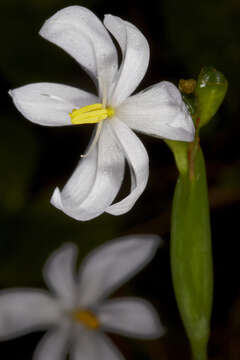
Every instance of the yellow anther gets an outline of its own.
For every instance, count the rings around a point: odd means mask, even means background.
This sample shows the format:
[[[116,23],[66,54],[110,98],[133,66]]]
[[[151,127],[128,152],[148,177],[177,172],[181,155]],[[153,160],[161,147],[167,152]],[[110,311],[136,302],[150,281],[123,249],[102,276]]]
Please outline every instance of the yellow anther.
[[[103,120],[114,115],[114,109],[110,107],[108,107],[104,108],[102,104],[96,104],[88,105],[79,109],[73,109],[72,113],[69,114],[71,119],[72,124],[85,124],[98,123]]]
[[[115,112],[115,111],[112,107],[108,107],[106,108],[108,113],[108,117],[110,117],[114,116]]]
[[[77,321],[75,322],[80,322],[86,326],[88,328],[93,329],[97,329],[100,325],[100,324],[97,318],[94,314],[87,310],[77,310],[72,313],[73,320]]]

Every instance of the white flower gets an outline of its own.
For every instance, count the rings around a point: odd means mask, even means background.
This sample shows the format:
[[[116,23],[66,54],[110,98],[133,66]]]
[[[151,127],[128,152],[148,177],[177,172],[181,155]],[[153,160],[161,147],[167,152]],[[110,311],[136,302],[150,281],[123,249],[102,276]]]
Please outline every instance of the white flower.
[[[80,162],[75,171],[61,192],[56,188],[51,199],[51,203],[70,216],[78,220],[89,220],[105,212],[115,215],[123,214],[130,210],[144,190],[148,179],[148,155],[142,143],[131,129],[154,136],[173,140],[192,141],[194,134],[194,128],[191,117],[188,113],[177,88],[169,82],[160,82],[136,95],[130,96],[145,75],[149,61],[149,45],[142,33],[132,24],[112,15],[106,15],[104,21],[105,28],[100,20],[88,9],[78,6],[71,6],[58,12],[45,23],[40,31],[40,35],[67,51],[88,73],[94,80],[98,89],[98,97],[83,90],[60,84],[48,83],[38,83],[25,86],[9,91],[18,110],[27,118],[34,123],[50,126],[62,126],[75,124],[96,123],[95,135],[85,157]],[[112,204],[121,186],[124,174],[125,159],[130,167],[131,179],[131,193],[119,202]],[[122,61],[119,67],[117,51],[108,32],[112,34],[120,46],[122,54]]]
[[[50,329],[39,344],[34,355],[34,360],[64,360],[69,351],[72,360],[80,359],[89,360],[123,360],[122,356],[108,338],[104,335],[103,331],[108,331],[132,337],[153,339],[162,335],[163,329],[156,312],[148,302],[139,298],[129,297],[106,300],[106,297],[137,273],[152,259],[159,245],[159,237],[152,235],[136,235],[113,240],[91,252],[84,260],[76,276],[74,269],[77,253],[75,246],[71,243],[63,246],[52,255],[46,264],[43,272],[45,280],[51,291],[49,292],[38,289],[19,288],[0,292],[0,340],[11,339],[36,330]]]

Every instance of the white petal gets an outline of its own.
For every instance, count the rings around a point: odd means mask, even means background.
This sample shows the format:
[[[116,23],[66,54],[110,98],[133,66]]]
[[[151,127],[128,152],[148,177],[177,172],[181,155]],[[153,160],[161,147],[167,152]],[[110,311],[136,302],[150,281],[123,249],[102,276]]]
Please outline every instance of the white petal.
[[[111,120],[117,138],[122,147],[129,165],[131,175],[131,179],[132,185],[130,194],[122,200],[110,206],[106,211],[107,212],[113,215],[119,215],[128,212],[134,205],[144,190],[147,184],[149,173],[149,162],[148,155],[142,143],[134,133],[121,121],[116,118]]]
[[[59,301],[61,301],[63,306],[72,308],[75,304],[76,289],[75,268],[77,253],[77,249],[75,245],[71,243],[67,243],[53,253],[45,264],[43,273],[46,282],[50,289],[60,298]]]
[[[47,292],[36,289],[28,289],[21,288],[17,289],[5,290],[0,292],[0,339],[3,340],[14,338],[33,331],[45,329],[59,322],[60,316],[60,310],[57,301],[50,296]]]
[[[117,194],[121,185],[124,173],[124,155],[111,129],[110,120],[105,120],[102,129],[98,142],[88,156],[81,160],[75,171],[61,192],[56,188],[51,200],[52,204],[73,218],[84,221],[89,220],[103,213],[113,201]]]
[[[127,297],[129,298],[120,298],[104,302],[99,308],[97,315],[104,330],[132,337],[140,338],[153,339],[160,336],[165,332],[161,324],[157,313],[150,303],[142,299]]]
[[[100,79],[100,86],[105,87],[108,89],[117,70],[118,62],[116,50],[111,38],[100,20],[88,9],[80,6],[70,6],[59,11],[49,19],[44,24],[40,31],[41,36],[59,46],[67,52],[79,62],[85,70],[89,73],[91,77]]]
[[[106,297],[141,270],[153,257],[160,243],[160,240],[158,236],[150,235],[133,235],[116,239],[101,246],[88,255],[82,264],[79,270],[79,306],[89,306]]]
[[[194,136],[195,131],[192,119],[187,110],[180,93],[176,87],[170,82],[163,81],[135,95],[130,97],[117,109],[116,114],[120,119],[124,121],[127,125],[133,129],[153,136],[165,138],[173,140],[188,141],[192,141]]]
[[[123,61],[119,70],[118,78],[116,81],[116,85],[113,91],[110,102],[113,107],[117,106],[124,100],[134,91],[141,81],[145,74],[149,63],[149,46],[147,40],[139,30],[132,24],[123,20],[118,17],[110,15],[105,15],[104,23],[107,28],[117,40],[121,48]]]
[[[60,126],[71,125],[71,120],[69,114],[73,109],[82,107],[99,101],[97,97],[94,95],[79,89],[73,87],[60,84],[50,83],[36,83],[20,87],[9,91],[15,105],[22,115],[32,122],[42,125],[49,126]]]
[[[75,333],[75,337],[71,351],[70,356],[70,360],[98,360],[96,359],[103,360],[124,360],[123,356],[122,356],[118,350],[106,336],[102,333],[98,331],[87,331],[82,329],[78,332],[77,330]]]
[[[69,328],[65,327],[59,327],[49,332],[47,332],[47,333],[43,338],[38,345],[33,357],[33,360],[64,360],[66,357],[68,349],[69,332]]]

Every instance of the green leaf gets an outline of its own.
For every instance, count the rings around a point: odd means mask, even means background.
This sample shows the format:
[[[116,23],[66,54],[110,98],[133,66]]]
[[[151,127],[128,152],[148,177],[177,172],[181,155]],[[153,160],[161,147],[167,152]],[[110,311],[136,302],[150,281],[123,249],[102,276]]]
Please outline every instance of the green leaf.
[[[212,301],[213,285],[212,259],[211,250],[211,240],[208,199],[207,186],[204,160],[200,147],[195,156],[194,177],[190,179],[189,174],[180,174],[175,190],[172,213],[171,242],[171,263],[173,283],[176,297],[179,309],[188,337],[190,341],[193,355],[193,359],[203,360],[207,359],[207,345],[210,328],[210,321]]]

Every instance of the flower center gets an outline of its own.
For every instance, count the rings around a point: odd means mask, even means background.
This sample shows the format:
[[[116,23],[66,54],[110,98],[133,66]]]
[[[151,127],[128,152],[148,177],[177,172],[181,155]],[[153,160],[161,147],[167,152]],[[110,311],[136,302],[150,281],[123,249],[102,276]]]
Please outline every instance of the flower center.
[[[72,316],[73,320],[77,322],[80,322],[85,325],[85,327],[89,328],[90,329],[97,329],[100,325],[99,321],[95,315],[91,312],[89,310],[85,310],[75,309],[77,310],[73,311]]]
[[[98,123],[107,118],[107,117],[111,117],[113,116],[115,112],[113,108],[109,107],[104,107],[103,104],[98,103],[96,104],[88,105],[83,107],[79,109],[74,109],[73,108],[72,113],[69,113],[71,120],[72,124],[76,125],[79,124],[85,124]]]

